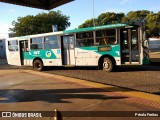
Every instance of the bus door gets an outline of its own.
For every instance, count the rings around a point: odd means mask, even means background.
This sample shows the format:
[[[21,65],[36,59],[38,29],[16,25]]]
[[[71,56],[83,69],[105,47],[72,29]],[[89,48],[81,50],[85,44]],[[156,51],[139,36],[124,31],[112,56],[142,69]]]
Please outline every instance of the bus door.
[[[18,42],[21,42],[19,43],[20,47],[20,55],[21,61],[21,65],[28,65],[29,63],[29,59],[27,59],[28,57],[29,52],[28,51],[28,40],[23,40]]]
[[[138,34],[139,36],[138,28],[134,28],[130,29],[123,29],[120,31],[121,51],[121,60],[122,64],[140,64],[140,54],[139,39]]]
[[[10,40],[12,41],[9,40],[6,45],[8,45],[8,50],[6,50],[8,64],[21,66],[20,55],[20,53],[18,45],[18,40]]]
[[[74,36],[62,36],[62,41],[61,42],[62,46],[61,44],[62,48],[62,65],[75,65],[75,41]]]

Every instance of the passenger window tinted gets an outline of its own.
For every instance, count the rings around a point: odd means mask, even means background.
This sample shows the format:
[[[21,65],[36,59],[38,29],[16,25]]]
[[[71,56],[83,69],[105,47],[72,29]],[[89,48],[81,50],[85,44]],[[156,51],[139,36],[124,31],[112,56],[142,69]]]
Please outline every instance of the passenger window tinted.
[[[8,47],[9,51],[18,51],[18,41],[16,40],[11,40],[13,41],[8,41]]]
[[[116,36],[116,30],[114,29],[110,30],[104,30],[96,31],[96,45],[107,45],[110,44],[108,45],[112,44],[116,44],[117,43]]]
[[[44,47],[46,49],[58,49],[59,47],[58,40],[58,36],[47,36],[46,38],[45,36]]]
[[[94,45],[94,43],[93,32],[87,32],[83,33],[77,33],[76,35],[76,39],[77,37],[76,42],[77,46],[81,46],[79,47],[84,46],[90,46]]]
[[[42,40],[42,38],[40,37],[36,38],[32,38],[31,41],[31,50],[36,49],[43,49]]]

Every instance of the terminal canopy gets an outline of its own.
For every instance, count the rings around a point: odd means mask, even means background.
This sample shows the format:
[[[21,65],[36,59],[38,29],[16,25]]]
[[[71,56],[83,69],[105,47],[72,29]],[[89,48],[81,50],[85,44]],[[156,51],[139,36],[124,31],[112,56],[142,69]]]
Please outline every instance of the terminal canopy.
[[[48,10],[50,10],[59,6],[67,3],[72,1],[74,0],[0,0],[0,2],[3,2],[13,4],[24,6],[26,6],[36,8]]]

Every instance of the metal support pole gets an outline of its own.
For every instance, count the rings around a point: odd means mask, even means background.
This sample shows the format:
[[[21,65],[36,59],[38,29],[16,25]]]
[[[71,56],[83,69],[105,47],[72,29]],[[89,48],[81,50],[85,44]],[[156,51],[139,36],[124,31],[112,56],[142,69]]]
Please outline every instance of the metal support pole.
[[[93,1],[93,24],[95,28],[95,9],[94,11],[95,7],[95,3],[94,0]]]

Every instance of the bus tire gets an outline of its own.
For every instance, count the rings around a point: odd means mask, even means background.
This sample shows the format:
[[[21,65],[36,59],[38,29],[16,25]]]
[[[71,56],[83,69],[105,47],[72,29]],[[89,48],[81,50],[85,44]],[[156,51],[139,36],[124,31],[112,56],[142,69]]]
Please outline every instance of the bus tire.
[[[102,67],[102,71],[103,69],[104,71],[109,72],[113,71],[114,65],[110,58],[106,57],[103,59]]]
[[[42,71],[43,69],[44,68],[43,63],[41,60],[37,59],[36,59],[33,64],[33,68],[38,71]]]

